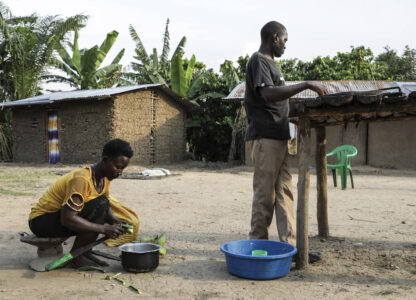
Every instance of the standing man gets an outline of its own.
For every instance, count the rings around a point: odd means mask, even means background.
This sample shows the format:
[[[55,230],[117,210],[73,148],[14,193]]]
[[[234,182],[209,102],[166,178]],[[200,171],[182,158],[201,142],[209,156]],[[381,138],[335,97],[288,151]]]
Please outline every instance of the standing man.
[[[249,147],[254,165],[253,190],[254,194],[252,207],[250,239],[268,239],[268,229],[271,223],[274,211],[276,212],[276,221],[280,241],[296,245],[296,224],[294,216],[294,201],[292,191],[292,178],[289,167],[288,142],[290,138],[289,121],[289,97],[310,88],[320,95],[327,93],[325,87],[313,82],[304,82],[286,87],[282,73],[273,58],[283,56],[288,36],[286,28],[281,24],[275,21],[270,21],[261,30],[261,44],[259,50],[252,55],[247,66],[246,77],[245,106],[248,122],[248,129],[246,135],[246,140]]]

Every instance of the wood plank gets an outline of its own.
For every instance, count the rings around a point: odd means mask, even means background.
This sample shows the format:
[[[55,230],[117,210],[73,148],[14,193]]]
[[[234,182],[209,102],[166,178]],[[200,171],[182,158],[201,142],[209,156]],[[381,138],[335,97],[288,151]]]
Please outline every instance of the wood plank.
[[[406,115],[408,116],[393,117],[395,116],[387,117],[381,117],[365,119],[362,119],[357,122],[356,120],[349,120],[348,123],[354,124],[359,123],[380,122],[402,121],[415,120],[416,120],[416,115]],[[314,128],[332,126],[344,125],[345,121],[323,122],[311,121],[311,127]],[[291,122],[296,124],[298,122],[290,120],[292,121]]]
[[[318,230],[319,236],[324,237],[329,237],[328,212],[327,182],[327,168],[326,145],[327,141],[326,136],[326,131],[325,127],[316,128],[316,161],[317,183],[317,212]]]
[[[306,108],[299,109],[298,107],[290,110],[290,117],[300,117],[309,118],[329,116],[343,116],[347,114],[356,114],[376,112],[405,112],[416,112],[416,102],[406,102],[401,104],[381,104],[359,105],[351,104],[353,105],[346,105],[338,107],[326,107],[316,108],[312,109]]]
[[[299,174],[297,188],[298,192],[297,215],[297,245],[298,251],[296,263],[297,269],[302,269],[308,266],[309,249],[308,236],[308,222],[309,200],[310,172],[309,166],[310,164],[310,146],[311,138],[310,119],[299,119]]]

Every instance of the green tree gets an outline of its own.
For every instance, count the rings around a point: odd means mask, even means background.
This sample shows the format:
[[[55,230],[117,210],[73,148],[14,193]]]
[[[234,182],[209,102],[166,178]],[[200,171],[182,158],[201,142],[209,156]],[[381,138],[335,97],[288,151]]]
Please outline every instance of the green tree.
[[[315,58],[310,62],[306,62],[296,59],[281,60],[279,64],[287,81],[318,80],[380,80],[385,78],[383,66],[376,62],[371,49],[360,46],[358,47],[351,47],[351,52],[338,52],[337,55],[332,58],[328,56],[324,57],[319,56]]]
[[[68,42],[67,45],[72,52],[72,56],[62,45],[56,49],[61,59],[51,58],[51,64],[57,69],[66,73],[67,77],[58,75],[50,74],[42,77],[48,80],[47,82],[57,82],[66,83],[78,89],[95,89],[111,87],[116,83],[120,82],[121,70],[123,66],[119,63],[124,54],[124,48],[119,52],[109,65],[99,68],[118,37],[118,31],[113,31],[108,34],[99,48],[97,44],[89,49],[83,49],[79,50],[78,41],[78,31],[75,29],[74,40],[72,44]]]
[[[84,26],[87,17],[82,15],[78,15],[64,19],[53,16],[40,17],[34,14],[24,17],[14,17],[7,8],[0,2],[0,52],[2,63],[0,67],[3,73],[0,80],[2,85],[3,95],[10,100],[22,99],[34,96],[40,92],[41,77],[45,73],[54,51],[66,37],[68,33]]]
[[[125,78],[137,84],[156,83],[162,83],[170,86],[171,62],[174,58],[178,56],[182,57],[184,53],[183,51],[186,41],[186,36],[182,37],[175,50],[170,60],[169,57],[170,48],[169,25],[169,19],[167,19],[165,30],[163,37],[163,45],[161,55],[159,56],[156,48],[153,48],[153,51],[151,55],[148,54],[138,34],[131,24],[129,27],[130,35],[134,42],[136,43],[134,61],[130,65],[132,72],[126,72],[124,75]]]
[[[85,25],[87,17],[82,15],[78,15],[64,19],[53,16],[40,17],[35,14],[27,16],[14,16],[8,8],[0,1],[0,91],[2,99],[11,101],[31,97],[40,93],[41,76],[45,73],[54,51],[61,41],[65,40],[68,33]],[[5,110],[0,112],[0,160],[11,160],[11,127],[9,111]]]
[[[198,160],[215,161],[227,161],[230,157],[230,145],[235,145],[243,139],[239,138],[238,142],[235,138],[238,132],[238,117],[241,110],[241,104],[238,102],[225,102],[221,99],[226,96],[242,79],[245,79],[245,70],[248,60],[248,56],[244,57],[239,57],[236,68],[232,61],[226,60],[220,67],[220,74],[216,73],[211,69],[205,70],[193,81],[189,93],[189,98],[194,99],[199,105],[201,109],[193,112],[188,119],[187,134],[190,150]],[[235,159],[234,155],[231,159]]]
[[[406,46],[401,57],[398,55],[396,50],[391,49],[390,47],[386,46],[385,51],[377,56],[376,61],[379,64],[384,67],[384,71],[386,79],[393,80],[403,81],[408,80],[416,80],[416,49],[412,49],[408,46]]]

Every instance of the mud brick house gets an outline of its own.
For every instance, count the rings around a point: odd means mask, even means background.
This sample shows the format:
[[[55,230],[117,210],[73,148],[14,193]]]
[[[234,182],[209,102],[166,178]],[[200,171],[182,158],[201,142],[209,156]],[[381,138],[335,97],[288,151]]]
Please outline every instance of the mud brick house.
[[[185,157],[186,134],[186,113],[195,106],[185,100],[165,86],[160,84],[149,84],[105,89],[58,92],[12,102],[3,102],[0,106],[12,109],[13,141],[13,159],[18,162],[83,163],[96,161],[100,158],[103,145],[109,140],[115,138],[120,138],[130,142],[134,151],[134,155],[131,162],[145,165],[176,162],[181,160]]]

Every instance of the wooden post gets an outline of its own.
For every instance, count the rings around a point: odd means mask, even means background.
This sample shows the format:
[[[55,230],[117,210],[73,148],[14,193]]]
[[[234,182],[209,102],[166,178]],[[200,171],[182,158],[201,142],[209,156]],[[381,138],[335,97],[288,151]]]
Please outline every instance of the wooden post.
[[[310,119],[299,119],[299,174],[297,188],[298,195],[297,212],[297,245],[298,251],[296,263],[296,268],[301,269],[307,267],[309,254],[308,237],[308,217],[310,176],[309,163],[310,165],[310,142],[311,138]]]
[[[326,137],[326,131],[325,127],[315,128],[316,132],[316,161],[317,183],[317,212],[318,230],[319,236],[324,237],[329,237],[328,214],[328,209],[327,204],[328,200],[327,195],[327,168],[326,145],[327,142]]]

